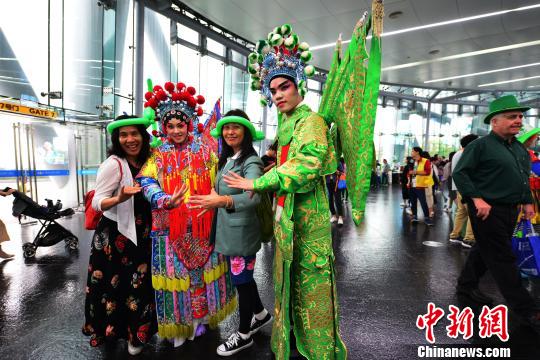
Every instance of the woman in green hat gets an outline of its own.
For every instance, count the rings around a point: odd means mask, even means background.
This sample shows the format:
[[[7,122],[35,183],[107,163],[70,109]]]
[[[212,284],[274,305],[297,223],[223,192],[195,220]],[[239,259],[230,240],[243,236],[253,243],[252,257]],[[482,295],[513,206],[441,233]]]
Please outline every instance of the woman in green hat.
[[[87,279],[85,306],[85,322],[82,330],[85,335],[90,336],[90,346],[95,347],[106,341],[111,341],[122,338],[127,340],[128,352],[132,355],[138,355],[157,330],[154,297],[150,275],[151,255],[151,241],[149,236],[151,228],[151,211],[149,203],[145,201],[140,186],[134,186],[134,179],[150,153],[150,137],[146,129],[152,121],[145,118],[138,118],[128,115],[121,115],[106,128],[111,135],[112,146],[109,150],[109,156],[100,166],[97,174],[95,192],[91,203],[94,210],[104,212],[92,237]]]
[[[215,235],[215,251],[226,256],[232,281],[238,292],[240,322],[238,330],[229,336],[228,340],[217,348],[217,355],[229,356],[253,345],[251,335],[272,321],[272,317],[262,304],[253,275],[257,253],[261,246],[261,227],[255,209],[261,200],[259,195],[229,187],[223,180],[223,175],[231,171],[249,179],[259,178],[263,173],[263,164],[253,147],[253,141],[264,140],[264,134],[254,128],[247,115],[241,110],[231,110],[217,124],[211,135],[222,140],[222,149],[219,159],[215,186],[210,195],[195,195],[190,198],[190,205],[206,209],[218,208],[213,231]]]

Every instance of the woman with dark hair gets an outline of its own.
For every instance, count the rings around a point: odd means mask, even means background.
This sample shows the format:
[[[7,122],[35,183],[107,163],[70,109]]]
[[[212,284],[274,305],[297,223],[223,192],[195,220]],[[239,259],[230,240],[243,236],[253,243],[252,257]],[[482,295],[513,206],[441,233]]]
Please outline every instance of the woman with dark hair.
[[[215,187],[209,196],[191,196],[190,202],[193,206],[205,209],[218,209],[215,225],[215,251],[227,256],[232,282],[238,292],[240,322],[238,330],[229,336],[228,340],[217,348],[217,354],[223,356],[230,356],[254,344],[251,335],[272,321],[272,315],[263,307],[253,275],[257,253],[261,246],[261,227],[255,209],[261,200],[259,194],[254,194],[230,187],[223,181],[223,175],[233,172],[250,179],[259,178],[263,173],[263,164],[253,147],[253,141],[264,140],[264,134],[256,130],[243,110],[231,110],[217,124],[216,128],[211,132],[212,136],[223,138],[222,151],[219,158]]]
[[[133,116],[121,115],[107,127],[111,134],[112,146],[109,151],[109,156],[99,167],[92,207],[97,211],[103,212],[92,239],[86,289],[84,334],[91,337],[90,342],[91,346],[96,347],[104,342],[122,338],[128,340],[128,353],[135,355],[141,352],[144,344],[152,337],[156,330],[155,304],[149,269],[151,258],[151,243],[149,237],[151,221],[150,205],[143,198],[140,187],[134,184],[134,179],[149,155],[150,149],[149,142],[150,138],[143,119],[138,119]]]

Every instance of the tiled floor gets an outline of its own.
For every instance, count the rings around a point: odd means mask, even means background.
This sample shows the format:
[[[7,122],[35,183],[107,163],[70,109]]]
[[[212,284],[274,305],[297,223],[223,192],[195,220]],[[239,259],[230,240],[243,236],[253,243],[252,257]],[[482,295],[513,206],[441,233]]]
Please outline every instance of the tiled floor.
[[[428,302],[433,302],[447,311],[450,304],[459,305],[454,293],[455,281],[469,251],[447,242],[451,222],[449,214],[438,212],[434,227],[427,227],[422,223],[411,226],[399,205],[401,199],[399,189],[390,187],[374,191],[369,195],[366,220],[357,228],[347,219],[343,227],[333,229],[341,320],[341,332],[349,351],[349,359],[417,359],[417,345],[426,345],[424,333],[415,327],[416,317],[425,313]],[[7,226],[13,240],[6,249],[16,252],[16,259],[0,262],[0,359],[112,359],[129,358],[124,341],[109,347],[91,348],[80,330],[83,319],[84,288],[89,250],[90,232],[81,229],[81,215],[61,221],[80,238],[79,252],[68,252],[62,244],[38,249],[35,261],[24,262],[20,244],[31,239],[37,230],[35,226],[20,227],[14,224]],[[236,315],[226,320],[219,328],[175,350],[156,337],[138,358],[158,359],[218,359],[214,349],[237,325],[238,319]],[[540,359],[540,339],[531,329],[521,326],[510,316],[510,343],[504,344],[491,340],[473,340],[481,345],[511,347],[513,359],[523,358]],[[263,301],[268,308],[274,306],[271,275],[272,247],[266,244],[258,255],[256,278]],[[268,327],[255,336],[256,345],[231,359],[272,359],[272,354],[269,348],[270,331]],[[463,339],[451,339],[446,334],[447,319],[442,319],[435,329],[436,346],[471,344]],[[500,295],[488,275],[481,286],[484,291],[502,302]],[[540,281],[528,279],[527,286],[540,302]],[[434,241],[441,246],[426,246]]]

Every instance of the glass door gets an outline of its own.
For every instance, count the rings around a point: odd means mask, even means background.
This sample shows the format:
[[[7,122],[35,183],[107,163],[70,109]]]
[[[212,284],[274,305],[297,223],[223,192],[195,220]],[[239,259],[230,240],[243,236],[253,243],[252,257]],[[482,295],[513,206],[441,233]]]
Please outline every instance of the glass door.
[[[5,152],[0,158],[0,189],[7,187],[19,190],[41,205],[45,205],[48,198],[54,202],[60,200],[65,208],[77,208],[83,204],[85,193],[94,188],[97,171],[99,165],[105,157],[105,132],[103,126],[76,124],[71,123],[63,124],[31,117],[4,113],[0,113],[0,141]],[[0,217],[3,221],[12,222],[19,221],[12,216],[12,197],[0,199]]]

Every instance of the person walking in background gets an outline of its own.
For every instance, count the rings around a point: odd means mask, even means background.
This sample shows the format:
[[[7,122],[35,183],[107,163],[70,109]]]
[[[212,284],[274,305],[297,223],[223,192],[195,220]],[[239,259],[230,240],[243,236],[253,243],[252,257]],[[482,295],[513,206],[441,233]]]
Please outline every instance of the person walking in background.
[[[10,240],[9,234],[8,234],[6,226],[2,220],[0,220],[0,259],[8,259],[13,257],[14,255],[6,253],[2,248],[2,243]],[[15,192],[15,189],[9,189],[6,191],[0,190],[0,195],[4,197],[11,195]]]
[[[400,176],[400,180],[402,191],[402,202],[399,206],[406,208],[410,207],[410,183],[409,185],[410,173],[414,168],[414,159],[410,156],[406,156],[405,163],[401,170]]]
[[[456,192],[452,188],[452,160],[456,152],[450,152],[448,161],[445,164],[443,168],[443,182],[442,180],[443,185],[441,190],[448,189],[448,198],[442,210],[446,212],[451,212],[456,198]]]
[[[454,225],[449,237],[449,241],[456,244],[460,244],[465,248],[470,248],[474,245],[475,239],[466,203],[464,203],[463,198],[454,181],[452,185],[456,193],[456,200],[457,210],[454,219]],[[465,148],[472,142],[478,138],[478,136],[474,134],[470,134],[463,137],[460,141],[461,148],[453,157],[451,169],[453,173],[460,160]],[[464,225],[466,226],[465,235],[463,238],[461,235]]]
[[[468,205],[470,218],[476,241],[471,250],[457,282],[457,292],[459,297],[464,297],[480,304],[491,304],[493,300],[481,292],[478,287],[481,277],[489,270],[510,309],[518,315],[520,319],[540,333],[540,311],[538,305],[522,283],[520,273],[511,244],[511,240],[521,206],[524,219],[532,219],[535,214],[531,192],[529,186],[529,176],[531,164],[528,152],[515,137],[522,126],[523,112],[528,111],[529,107],[520,105],[513,95],[498,98],[490,103],[488,115],[484,119],[484,123],[491,124],[491,133],[467,145],[453,173],[458,190]]]
[[[252,335],[272,321],[273,317],[262,304],[256,283],[253,276],[257,253],[261,247],[261,226],[255,210],[264,194],[254,194],[230,187],[223,181],[223,175],[233,171],[249,179],[259,178],[263,173],[263,164],[253,147],[253,141],[264,140],[264,134],[256,130],[244,111],[237,109],[228,112],[218,122],[211,135],[222,139],[222,149],[219,158],[215,187],[209,195],[195,195],[190,198],[190,203],[194,208],[217,209],[217,216],[214,222],[215,251],[226,256],[232,281],[238,293],[240,323],[238,329],[229,336],[227,341],[217,347],[217,355],[230,356],[253,345]]]
[[[388,178],[390,170],[390,166],[387,160],[385,159],[383,159],[382,170],[381,169],[382,173],[381,182],[382,186],[388,186],[389,184],[389,178]]]
[[[271,168],[275,166],[277,153],[277,142],[275,142],[269,146],[265,154],[261,157],[264,167],[263,171],[264,173],[268,172]]]
[[[344,186],[345,176],[343,165],[340,161],[338,164],[337,170],[334,174],[326,175],[326,183],[328,192],[328,196],[329,206],[331,214],[330,223],[336,223],[336,220],[339,226],[342,226],[344,222],[343,219],[343,205],[344,197],[343,193],[346,186]]]
[[[433,226],[433,224],[426,199],[426,190],[433,185],[433,180],[430,160],[421,156],[423,150],[419,147],[414,147],[411,152],[411,156],[415,162],[413,170],[410,173],[410,180],[411,192],[410,190],[412,216],[411,223],[418,223],[417,208],[418,201],[420,202],[424,215],[424,222],[429,226]]]

